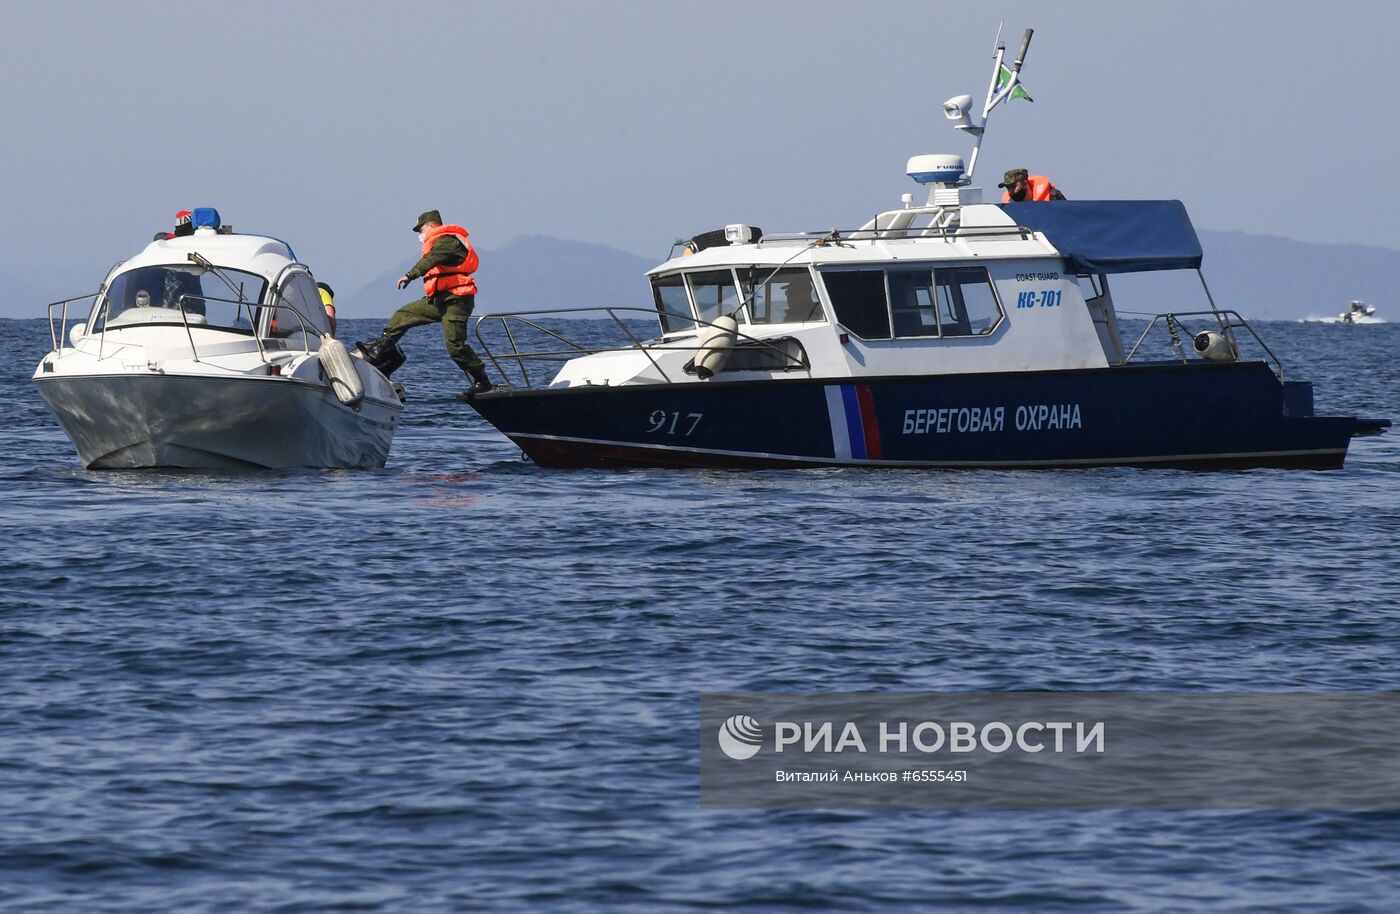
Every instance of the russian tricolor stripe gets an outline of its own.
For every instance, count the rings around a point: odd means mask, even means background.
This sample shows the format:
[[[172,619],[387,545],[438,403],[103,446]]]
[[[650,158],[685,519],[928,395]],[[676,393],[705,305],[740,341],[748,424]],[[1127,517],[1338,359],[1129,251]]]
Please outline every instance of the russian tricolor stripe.
[[[868,385],[846,384],[825,386],[832,438],[834,459],[876,460],[883,459],[872,394]]]

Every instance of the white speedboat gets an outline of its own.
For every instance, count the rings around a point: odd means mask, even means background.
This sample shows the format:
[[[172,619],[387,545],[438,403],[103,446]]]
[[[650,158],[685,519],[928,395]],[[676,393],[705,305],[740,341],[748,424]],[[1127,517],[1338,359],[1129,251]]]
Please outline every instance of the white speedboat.
[[[48,306],[53,350],[43,357],[32,378],[41,396],[72,441],[83,465],[89,468],[180,467],[214,469],[298,467],[383,467],[403,408],[399,388],[362,358],[354,357],[332,337],[312,274],[285,242],[269,236],[236,234],[220,226],[215,210],[195,210],[197,228],[192,235],[151,242],[141,253],[113,268],[97,293]],[[69,313],[93,299],[87,319],[69,326]]]
[[[1016,94],[1030,36],[1028,31],[1011,68],[998,42],[989,91],[979,117],[968,94],[947,100],[943,115],[975,141],[968,165],[957,155],[915,155],[906,171],[929,195],[921,205],[906,193],[901,208],[879,213],[858,229],[769,234],[739,222],[692,238],[683,252],[649,272],[660,337],[643,343],[635,334],[637,308],[604,307],[633,345],[592,350],[541,324],[547,313],[484,315],[476,323],[479,348],[512,383],[472,398],[471,405],[542,467],[1047,467],[1114,466],[1335,468],[1342,466],[1351,437],[1383,430],[1390,420],[1314,414],[1312,384],[1293,379],[1237,312],[1217,307],[1201,276],[1205,308],[1157,315],[1134,345],[1121,332],[1109,276],[1166,270],[1199,272],[1204,252],[1180,201],[986,202],[971,180],[990,111]],[[1167,358],[1150,358],[1142,343],[1155,328]],[[565,362],[545,384],[538,363]],[[541,353],[518,344],[534,338],[548,348]],[[1243,356],[1241,342],[1264,357]]]
[[[1346,311],[1342,312],[1338,317],[1339,323],[1369,323],[1374,322],[1375,308],[1359,300],[1353,300]]]

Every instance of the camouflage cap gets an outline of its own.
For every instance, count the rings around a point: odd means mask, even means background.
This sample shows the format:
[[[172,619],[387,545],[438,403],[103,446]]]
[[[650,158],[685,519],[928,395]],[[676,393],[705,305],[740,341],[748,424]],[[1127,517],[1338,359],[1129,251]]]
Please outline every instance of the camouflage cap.
[[[442,224],[442,218],[440,212],[434,209],[422,213],[418,218],[412,230],[419,233],[424,225],[430,222]]]
[[[1029,176],[1028,172],[1025,168],[1008,169],[1004,174],[1002,183],[996,186],[1003,188],[1008,188],[1014,185],[1020,181],[1027,180]]]

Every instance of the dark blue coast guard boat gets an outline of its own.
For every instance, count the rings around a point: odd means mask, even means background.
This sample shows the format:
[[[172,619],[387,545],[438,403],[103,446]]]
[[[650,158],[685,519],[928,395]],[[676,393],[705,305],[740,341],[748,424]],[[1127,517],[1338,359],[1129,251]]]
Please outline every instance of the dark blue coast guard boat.
[[[632,341],[621,349],[524,351],[517,341],[532,332],[568,342],[541,322],[550,312],[482,316],[476,323],[478,341],[499,370],[519,383],[475,398],[472,406],[538,464],[551,467],[681,466],[686,467],[1023,467],[1122,466],[1339,468],[1353,436],[1388,427],[1388,421],[1314,415],[1311,384],[1284,378],[1283,367],[1238,313],[1217,308],[1202,278],[1206,309],[1156,316],[1131,349],[1123,340],[1108,278],[1116,274],[1201,268],[1202,247],[1179,201],[1071,201],[987,205],[957,155],[920,155],[909,160],[908,174],[929,190],[927,202],[881,213],[857,230],[773,235],[740,223],[694,238],[679,255],[649,272],[655,309],[602,308]],[[945,115],[979,143],[990,111],[1016,91],[1030,31],[1013,68],[1003,66],[1003,47],[996,47],[996,75],[977,123],[968,117],[969,95],[945,103]],[[641,310],[660,323],[660,337],[640,342],[625,318]],[[1142,358],[1153,331],[1165,331],[1174,346],[1166,360]],[[548,384],[537,387],[528,370],[539,360],[561,361],[571,355]]]

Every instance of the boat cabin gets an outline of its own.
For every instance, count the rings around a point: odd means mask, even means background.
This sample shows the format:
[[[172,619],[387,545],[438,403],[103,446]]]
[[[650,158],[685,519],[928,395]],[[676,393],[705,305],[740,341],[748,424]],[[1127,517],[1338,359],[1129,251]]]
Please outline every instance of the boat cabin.
[[[1107,278],[1113,273],[1200,268],[1201,248],[1182,205],[1175,201],[1091,201],[990,205],[977,202],[977,191],[965,188],[948,203],[881,213],[860,229],[844,232],[767,235],[742,224],[728,227],[733,242],[710,243],[672,258],[648,273],[661,337],[625,358],[619,351],[571,360],[550,385],[653,383],[700,378],[693,370],[693,357],[719,319],[730,314],[737,324],[732,350],[716,378],[848,377],[1102,368],[1123,363],[1126,358]]]
[[[190,333],[194,339],[230,334],[256,337],[264,349],[317,350],[320,337],[330,329],[313,276],[284,241],[264,236],[235,234],[200,228],[194,234],[151,242],[143,251],[113,268],[97,296],[84,334],[105,335],[128,328],[179,327],[181,338]]]

